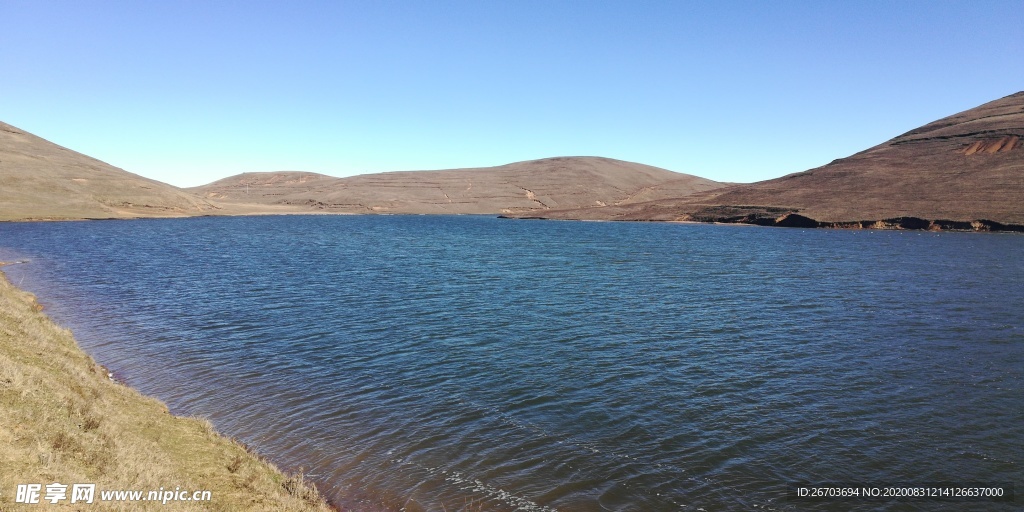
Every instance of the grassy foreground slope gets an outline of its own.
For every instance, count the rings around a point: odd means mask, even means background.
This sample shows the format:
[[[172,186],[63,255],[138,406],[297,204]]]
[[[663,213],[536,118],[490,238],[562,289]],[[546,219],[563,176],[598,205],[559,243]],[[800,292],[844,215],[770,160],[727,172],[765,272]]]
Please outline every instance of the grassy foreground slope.
[[[106,371],[78,347],[69,330],[59,327],[46,317],[32,295],[16,288],[0,272],[0,470],[0,510],[27,510],[82,507],[86,510],[190,510],[325,511],[330,509],[315,490],[300,477],[288,477],[232,440],[217,434],[206,420],[172,416],[163,403],[110,380]],[[160,489],[211,490],[210,502],[100,502],[101,490],[156,490]],[[56,482],[68,485],[68,498],[53,505],[45,501],[35,505],[14,503],[18,484],[47,484]],[[89,505],[70,505],[70,483],[96,483],[95,503]]]

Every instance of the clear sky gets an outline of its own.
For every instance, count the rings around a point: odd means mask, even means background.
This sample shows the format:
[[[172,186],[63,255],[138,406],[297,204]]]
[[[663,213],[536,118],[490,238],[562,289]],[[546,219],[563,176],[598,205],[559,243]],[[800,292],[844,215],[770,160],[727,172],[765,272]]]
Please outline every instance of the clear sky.
[[[552,156],[597,155],[644,163],[722,181],[750,182],[805,170],[870,147],[923,124],[1024,89],[1024,0],[955,2],[723,1],[360,1],[96,1],[0,0],[0,120],[137,174],[181,186],[193,186],[245,171],[304,170],[339,176],[384,171],[486,166]]]

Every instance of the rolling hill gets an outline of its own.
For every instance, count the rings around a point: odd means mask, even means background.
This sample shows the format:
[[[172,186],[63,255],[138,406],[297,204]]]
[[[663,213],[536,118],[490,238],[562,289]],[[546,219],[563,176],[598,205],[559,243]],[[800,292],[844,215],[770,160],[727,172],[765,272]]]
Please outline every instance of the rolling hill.
[[[0,220],[40,220],[246,214],[309,213],[501,214],[511,217],[530,218],[727,222],[777,226],[860,228],[864,227],[1024,231],[1024,92],[1020,92],[924,125],[864,151],[817,168],[753,184],[726,184],[646,165],[599,157],[556,157],[482,168],[379,173],[340,178],[305,172],[246,173],[185,190],[138,176],[0,122]]]
[[[278,207],[287,206],[301,210],[348,213],[483,214],[508,213],[624,204],[666,197],[674,197],[721,187],[720,183],[641,164],[597,157],[558,157],[485,168],[377,173],[337,179],[311,173],[287,172],[242,174],[188,190],[200,196],[224,205],[256,203]]]
[[[814,169],[756,183],[733,185],[684,197],[614,207],[543,212],[543,218],[630,220],[684,220],[812,227],[880,227],[987,230],[992,229],[1024,230],[1024,92],[1020,92],[930,123],[866,150]]]
[[[488,168],[380,173],[341,178],[306,172],[245,173],[191,189],[181,189],[131,173],[50,142],[11,125],[0,123],[0,220],[50,220],[262,214],[321,213],[491,214],[623,204],[666,197],[674,197],[721,187],[719,183],[650,166],[598,157],[564,157],[522,162]]]
[[[191,216],[217,212],[217,207],[209,202],[170,185],[136,175],[55,144],[10,125],[0,122],[0,220],[46,220]]]

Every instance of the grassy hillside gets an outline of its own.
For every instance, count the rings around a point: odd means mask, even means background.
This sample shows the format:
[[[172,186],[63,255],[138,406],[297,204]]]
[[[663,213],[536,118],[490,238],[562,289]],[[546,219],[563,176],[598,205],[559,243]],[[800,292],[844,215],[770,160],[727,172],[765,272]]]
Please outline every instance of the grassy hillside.
[[[876,146],[818,168],[752,184],[737,184],[695,193],[674,199],[666,196],[642,203],[611,205],[605,208],[520,213],[521,216],[568,219],[640,220],[678,220],[806,227],[989,230],[1024,231],[1024,90],[920,127]]]
[[[718,188],[725,184],[641,164],[597,157],[557,157],[482,168],[379,173],[341,178],[305,172],[246,173],[185,190],[139,176],[51,142],[13,126],[0,122],[0,221],[90,219],[315,213],[493,214],[628,204],[665,198],[675,198]]]
[[[69,330],[59,327],[46,317],[32,295],[17,289],[0,272],[0,412],[0,510],[70,509],[71,483],[96,483],[95,503],[79,507],[92,511],[117,510],[330,511],[317,492],[299,477],[289,477],[243,448],[240,444],[217,434],[207,420],[171,416],[164,404],[110,380],[106,371],[79,349]],[[101,502],[100,493],[104,490],[156,490],[160,489],[209,490],[211,498],[208,502]],[[68,485],[67,498],[54,506],[42,499],[39,505],[15,504],[18,484],[40,484],[44,486],[56,482]]]
[[[642,164],[598,157],[556,157],[482,168],[378,173],[341,178],[301,172],[246,173],[187,190],[227,208],[247,203],[255,203],[309,212],[366,213],[466,214],[488,214],[543,211],[551,209],[597,207],[645,201],[667,197],[677,197],[721,187],[722,183]]]
[[[219,207],[170,185],[133,174],[101,161],[60,146],[10,125],[0,122],[0,220],[49,220],[95,218],[181,217],[218,213]]]

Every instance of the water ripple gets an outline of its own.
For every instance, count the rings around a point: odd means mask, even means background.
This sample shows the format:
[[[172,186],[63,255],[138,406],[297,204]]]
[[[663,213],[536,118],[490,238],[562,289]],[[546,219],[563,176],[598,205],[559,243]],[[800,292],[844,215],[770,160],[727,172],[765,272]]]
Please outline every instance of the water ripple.
[[[853,504],[802,504],[785,500],[786,484],[798,481],[906,482],[937,481],[1021,482],[1024,468],[1024,237],[878,232],[866,237],[853,232],[643,224],[508,222],[482,217],[323,217],[319,216],[0,225],[0,257],[33,261],[5,269],[15,282],[23,281],[102,363],[145,392],[162,397],[176,413],[202,415],[288,469],[303,468],[331,498],[357,508],[401,510],[848,510]],[[874,503],[863,510],[900,509],[900,504]],[[979,504],[978,510],[1004,510],[993,504]],[[936,504],[936,510],[956,510],[955,504]]]

